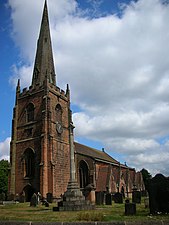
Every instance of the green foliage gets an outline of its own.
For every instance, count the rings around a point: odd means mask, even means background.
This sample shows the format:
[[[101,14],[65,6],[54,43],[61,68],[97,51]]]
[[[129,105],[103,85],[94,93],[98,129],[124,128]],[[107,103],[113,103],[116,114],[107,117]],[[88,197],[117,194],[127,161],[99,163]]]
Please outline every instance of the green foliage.
[[[8,176],[9,162],[6,160],[1,160],[0,163],[0,193],[4,193],[7,194],[8,188]]]
[[[148,169],[147,171],[144,167],[141,171],[144,183],[146,190],[147,190],[148,181],[152,178],[152,176],[148,171]]]

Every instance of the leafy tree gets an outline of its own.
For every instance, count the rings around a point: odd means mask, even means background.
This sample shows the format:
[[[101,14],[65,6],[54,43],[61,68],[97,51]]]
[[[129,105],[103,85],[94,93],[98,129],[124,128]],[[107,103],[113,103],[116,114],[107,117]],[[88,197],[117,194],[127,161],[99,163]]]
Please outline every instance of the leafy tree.
[[[7,194],[8,188],[8,176],[9,162],[6,160],[1,160],[0,163],[0,193],[4,193]]]
[[[144,167],[141,171],[144,183],[145,187],[146,190],[147,188],[148,182],[152,177],[152,176],[148,171],[148,169],[147,171]]]

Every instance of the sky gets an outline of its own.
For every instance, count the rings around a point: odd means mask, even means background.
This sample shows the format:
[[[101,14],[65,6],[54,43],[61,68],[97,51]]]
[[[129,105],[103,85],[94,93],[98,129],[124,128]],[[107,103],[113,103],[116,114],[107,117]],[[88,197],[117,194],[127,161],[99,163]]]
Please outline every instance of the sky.
[[[75,140],[82,143],[100,150],[104,148],[107,153],[122,163],[126,162],[128,166],[135,167],[137,171],[145,168],[153,175],[159,172],[169,177],[169,56],[169,0],[163,0],[87,0],[48,0],[48,6],[51,34],[57,82],[57,86],[65,90],[68,82],[71,92],[71,106],[73,113],[73,120],[75,127]],[[0,5],[0,80],[1,84],[0,95],[0,159],[9,159],[9,148],[13,109],[15,102],[15,91],[17,79],[20,78],[22,88],[30,86],[37,40],[39,33],[44,0],[1,0]]]

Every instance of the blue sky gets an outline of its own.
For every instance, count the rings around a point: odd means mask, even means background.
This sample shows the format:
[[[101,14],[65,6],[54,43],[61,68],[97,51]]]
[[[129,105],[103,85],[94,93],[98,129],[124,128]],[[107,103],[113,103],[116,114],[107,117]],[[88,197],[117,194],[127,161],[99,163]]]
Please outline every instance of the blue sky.
[[[156,0],[121,1],[107,0],[48,0],[48,4],[53,48],[58,86],[65,89],[67,83],[70,83],[73,118],[75,126],[75,140],[99,149],[103,148],[112,156],[123,163],[126,161],[128,165],[137,169],[147,168],[153,174],[160,172],[168,176],[169,168],[168,164],[169,156],[169,87],[169,59],[168,55],[169,49],[169,8],[168,1]],[[35,1],[17,0],[2,0],[0,4],[0,69],[1,89],[0,100],[1,104],[0,117],[0,158],[8,158],[11,129],[12,113],[15,100],[15,88],[17,79],[20,78],[22,87],[29,86],[32,76],[32,69],[35,55],[36,43],[39,34],[39,30],[44,0]]]

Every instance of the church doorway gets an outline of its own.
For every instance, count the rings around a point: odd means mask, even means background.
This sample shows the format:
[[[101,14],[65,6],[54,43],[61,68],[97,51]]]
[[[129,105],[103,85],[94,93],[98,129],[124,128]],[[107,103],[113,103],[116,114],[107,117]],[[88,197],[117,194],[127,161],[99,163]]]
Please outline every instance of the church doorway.
[[[79,176],[80,184],[80,188],[85,188],[89,183],[89,171],[87,163],[83,160],[81,160],[79,164]]]
[[[30,202],[31,198],[35,191],[34,190],[32,186],[30,185],[28,185],[24,187],[23,191],[25,194],[25,200],[26,202]]]

